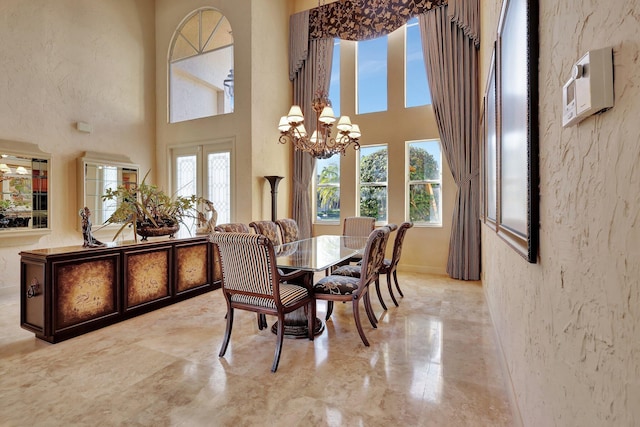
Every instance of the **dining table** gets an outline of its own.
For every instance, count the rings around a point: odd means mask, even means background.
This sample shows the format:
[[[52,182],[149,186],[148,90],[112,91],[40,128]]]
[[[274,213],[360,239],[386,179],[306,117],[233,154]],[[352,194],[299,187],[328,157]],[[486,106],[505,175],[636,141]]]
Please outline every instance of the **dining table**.
[[[321,235],[275,246],[274,246],[277,268],[291,270],[302,270],[308,272],[304,279],[307,286],[312,287],[315,273],[329,271],[333,267],[346,261],[357,254],[362,254],[367,242],[367,237],[334,235]],[[304,313],[304,307],[286,315],[285,320],[285,338],[306,338],[308,334],[308,326],[307,319]],[[314,330],[314,335],[320,334],[324,328],[324,324],[320,319],[316,318]],[[277,323],[272,326],[272,331],[277,334]]]

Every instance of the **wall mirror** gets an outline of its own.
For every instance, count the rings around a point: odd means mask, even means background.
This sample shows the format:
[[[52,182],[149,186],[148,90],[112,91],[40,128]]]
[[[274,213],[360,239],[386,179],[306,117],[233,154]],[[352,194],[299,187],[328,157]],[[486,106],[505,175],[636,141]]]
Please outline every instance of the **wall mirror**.
[[[532,263],[537,262],[539,202],[538,181],[538,4],[538,0],[503,0],[503,4],[498,29],[496,48],[496,93],[497,153],[495,158],[497,166],[495,221],[498,235],[528,261]],[[485,174],[485,179],[491,177]]]
[[[91,211],[93,225],[102,225],[116,209],[118,202],[114,200],[103,201],[102,197],[109,188],[114,190],[121,185],[134,189],[138,183],[139,169],[138,165],[132,163],[129,158],[125,156],[90,152],[85,152],[83,156],[78,159],[78,182],[79,190],[78,211],[87,206]],[[81,230],[81,217],[78,215],[78,226]]]
[[[49,187],[50,155],[40,150],[37,145],[23,142],[0,140],[0,238],[4,235],[12,235],[36,231],[49,231],[50,221],[50,216],[48,191]]]

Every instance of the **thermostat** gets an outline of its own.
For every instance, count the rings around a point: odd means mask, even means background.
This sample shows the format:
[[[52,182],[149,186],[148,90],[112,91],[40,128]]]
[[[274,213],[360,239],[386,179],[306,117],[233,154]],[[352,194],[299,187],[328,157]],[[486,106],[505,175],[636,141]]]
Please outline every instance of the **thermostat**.
[[[570,126],[579,122],[592,115],[612,108],[614,104],[613,93],[613,53],[611,47],[589,51],[573,65],[570,78],[563,87],[563,127]]]

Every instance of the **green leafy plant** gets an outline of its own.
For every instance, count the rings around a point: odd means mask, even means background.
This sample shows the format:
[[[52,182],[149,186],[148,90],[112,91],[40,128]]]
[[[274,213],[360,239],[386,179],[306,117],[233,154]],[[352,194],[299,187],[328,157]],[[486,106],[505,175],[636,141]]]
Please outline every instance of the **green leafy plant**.
[[[13,203],[9,200],[5,199],[0,199],[0,213],[5,211],[11,208],[12,204]]]
[[[212,208],[212,202],[196,195],[186,196],[173,195],[169,196],[155,185],[145,183],[149,172],[147,172],[142,181],[137,187],[129,185],[119,185],[115,190],[109,188],[102,197],[102,201],[111,200],[119,201],[117,208],[105,222],[105,224],[122,224],[115,235],[114,240],[128,227],[132,227],[136,241],[139,227],[171,227],[182,224],[188,227],[184,220],[189,217],[199,221],[206,215],[198,209],[202,204]]]

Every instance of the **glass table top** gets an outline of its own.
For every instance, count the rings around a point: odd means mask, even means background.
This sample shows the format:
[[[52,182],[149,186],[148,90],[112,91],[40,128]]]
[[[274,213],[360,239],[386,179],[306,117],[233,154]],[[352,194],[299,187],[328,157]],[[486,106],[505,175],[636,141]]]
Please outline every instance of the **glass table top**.
[[[337,236],[339,235],[322,235],[285,244],[274,247],[277,259],[277,263],[278,267],[285,267],[305,270],[317,272],[322,271],[347,259],[358,253],[362,253],[367,241],[367,237]]]

